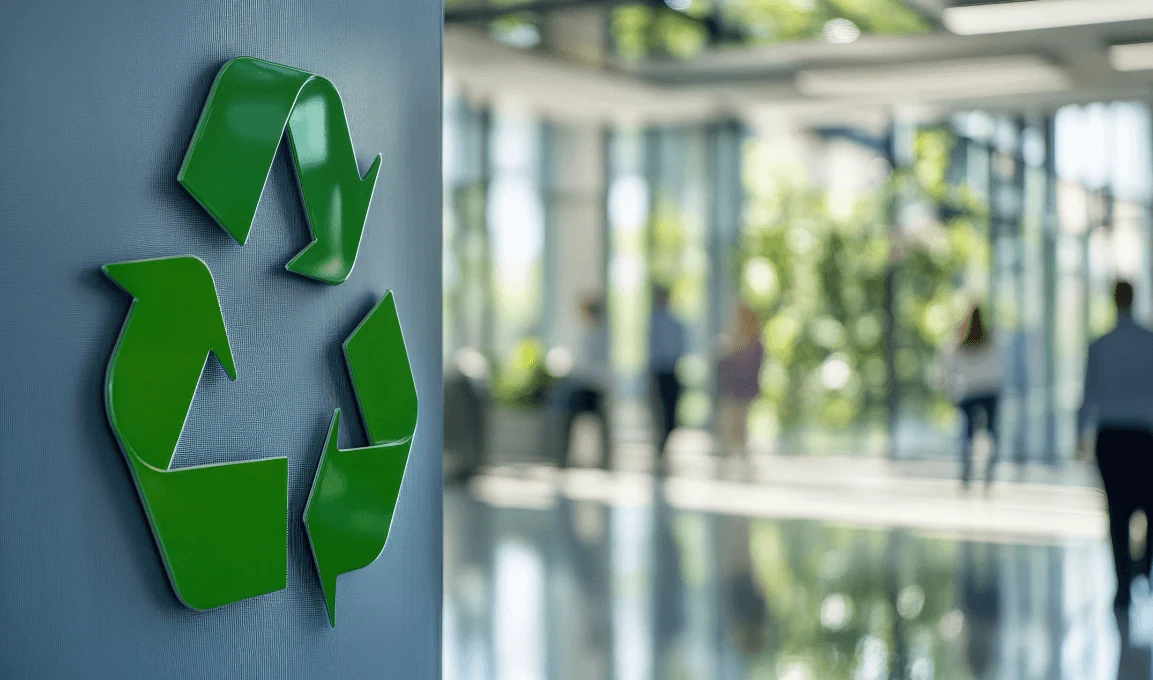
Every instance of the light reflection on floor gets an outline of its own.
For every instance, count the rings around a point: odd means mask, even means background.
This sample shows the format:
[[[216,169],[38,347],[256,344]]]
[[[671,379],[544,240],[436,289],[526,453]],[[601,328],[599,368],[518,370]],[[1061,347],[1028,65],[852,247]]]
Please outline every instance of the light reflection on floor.
[[[1113,586],[1107,547],[1101,538],[1056,535],[1023,543],[947,538],[900,526],[877,527],[818,520],[721,514],[669,505],[664,483],[649,484],[644,501],[589,500],[556,493],[545,502],[498,506],[478,499],[468,486],[445,487],[444,677],[449,680],[608,680],[771,678],[799,680],[1125,679],[1150,679],[1153,602],[1142,580],[1124,636],[1109,607]]]

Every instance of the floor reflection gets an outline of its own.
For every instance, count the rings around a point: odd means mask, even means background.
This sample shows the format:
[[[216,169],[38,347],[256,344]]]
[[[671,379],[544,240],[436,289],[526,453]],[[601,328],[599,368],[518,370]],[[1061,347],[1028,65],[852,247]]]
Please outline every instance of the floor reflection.
[[[657,483],[646,502],[608,504],[558,495],[543,502],[505,508],[475,499],[463,486],[445,490],[445,677],[451,679],[548,680],[564,678],[613,680],[769,678],[788,680],[1136,679],[1150,679],[1153,602],[1145,582],[1137,584],[1132,615],[1117,622],[1110,607],[1113,586],[1107,546],[1100,540],[1056,538],[1031,544],[992,542],[892,528],[870,528],[810,520],[734,516],[671,508]]]

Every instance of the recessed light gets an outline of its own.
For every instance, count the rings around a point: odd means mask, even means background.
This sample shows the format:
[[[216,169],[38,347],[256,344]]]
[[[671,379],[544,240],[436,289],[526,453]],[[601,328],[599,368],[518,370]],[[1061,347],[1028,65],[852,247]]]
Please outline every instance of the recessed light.
[[[827,41],[833,44],[848,44],[857,40],[862,33],[856,24],[850,20],[845,18],[836,18],[829,21],[824,25],[823,32]]]
[[[805,70],[797,73],[796,84],[801,93],[811,96],[852,96],[889,95],[903,97],[921,94],[948,99],[1055,91],[1067,88],[1070,80],[1061,69],[1034,55],[1012,57],[995,57],[854,68]]]
[[[1137,43],[1110,46],[1108,55],[1111,66],[1118,71],[1132,71],[1153,70],[1153,42]]]
[[[943,25],[951,32],[962,35],[975,35],[1047,29],[1065,27],[1153,19],[1153,0],[1024,0],[1022,1],[946,8],[942,16]]]

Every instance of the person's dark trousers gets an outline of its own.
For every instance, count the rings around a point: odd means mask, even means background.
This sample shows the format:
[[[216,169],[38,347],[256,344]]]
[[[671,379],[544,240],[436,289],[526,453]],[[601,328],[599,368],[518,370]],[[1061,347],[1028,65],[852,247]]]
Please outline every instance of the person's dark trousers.
[[[991,485],[999,455],[1000,444],[997,432],[998,395],[980,396],[964,400],[958,405],[965,418],[964,434],[962,442],[961,459],[962,464],[961,479],[963,484],[968,485],[971,479],[973,454],[972,443],[976,430],[978,421],[983,417],[985,426],[993,441],[993,448],[986,467],[985,482]]]
[[[657,404],[656,414],[657,454],[658,460],[663,460],[665,446],[670,435],[675,426],[676,413],[682,390],[681,385],[675,373],[671,371],[655,373],[653,377],[654,388]]]
[[[610,424],[605,399],[600,391],[586,386],[580,386],[574,388],[568,396],[564,416],[564,421],[561,430],[561,442],[560,463],[562,467],[567,467],[569,463],[569,454],[571,434],[576,417],[586,413],[596,415],[601,424],[602,444],[602,467],[609,468],[611,457],[611,441]]]
[[[1127,607],[1130,596],[1130,587],[1133,574],[1130,546],[1130,520],[1137,508],[1144,508],[1148,515],[1153,504],[1153,479],[1150,475],[1153,469],[1153,432],[1140,429],[1101,427],[1098,432],[1096,442],[1096,456],[1107,499],[1110,533],[1118,587],[1115,604]],[[1146,540],[1146,554],[1141,561],[1141,569],[1148,574],[1151,547]]]

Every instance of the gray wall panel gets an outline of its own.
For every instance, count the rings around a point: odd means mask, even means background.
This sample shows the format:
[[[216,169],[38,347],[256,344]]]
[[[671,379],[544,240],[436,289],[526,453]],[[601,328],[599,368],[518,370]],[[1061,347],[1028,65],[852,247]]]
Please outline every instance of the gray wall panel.
[[[329,0],[323,3],[214,0],[187,2],[40,0],[0,3],[0,468],[0,676],[7,680],[70,678],[436,678],[440,668],[441,536],[440,167],[441,3],[403,0]],[[177,456],[180,465],[286,454],[290,460],[289,577],[287,590],[200,614],[180,606],[169,585],[124,461],[105,420],[102,396],[104,369],[130,300],[98,271],[103,263],[180,254],[198,254],[214,271],[240,377],[231,383],[213,361],[204,375]],[[286,149],[280,150],[247,245],[237,246],[175,182],[179,164],[215,73],[225,61],[241,54],[268,59],[323,74],[341,90],[362,172],[377,152],[384,154],[379,181],[356,268],[347,283],[332,288],[286,273],[282,265],[309,240]],[[331,630],[300,518],[334,406],[344,408],[342,446],[364,443],[339,345],[375,300],[390,288],[395,292],[421,400],[418,430],[387,550],[373,565],[339,580],[337,628]]]

